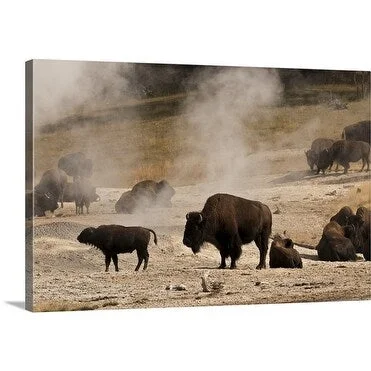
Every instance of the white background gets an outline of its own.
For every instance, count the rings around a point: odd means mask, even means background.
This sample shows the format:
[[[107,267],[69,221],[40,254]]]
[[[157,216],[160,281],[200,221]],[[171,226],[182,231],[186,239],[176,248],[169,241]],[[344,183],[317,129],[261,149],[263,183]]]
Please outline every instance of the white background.
[[[67,313],[29,313],[21,308],[24,296],[24,61],[34,58],[141,62],[152,62],[337,69],[371,70],[370,21],[367,1],[337,2],[328,5],[323,1],[298,2],[280,1],[259,1],[257,5],[243,5],[234,1],[216,2],[187,1],[180,3],[173,1],[91,1],[85,3],[65,0],[61,2],[24,1],[2,2],[0,12],[1,58],[1,175],[1,269],[0,332],[1,346],[0,367],[7,370],[20,367],[39,370],[108,369],[147,369],[155,370],[245,368],[299,370],[330,367],[337,370],[349,369],[358,370],[369,367],[371,301],[353,302],[143,310],[119,310]]]

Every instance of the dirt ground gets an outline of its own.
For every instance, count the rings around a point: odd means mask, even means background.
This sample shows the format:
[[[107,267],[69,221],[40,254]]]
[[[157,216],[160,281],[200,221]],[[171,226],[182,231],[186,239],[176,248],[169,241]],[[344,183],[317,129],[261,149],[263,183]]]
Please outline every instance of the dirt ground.
[[[315,246],[321,237],[323,227],[334,213],[347,204],[353,207],[369,202],[369,173],[358,173],[359,164],[354,164],[348,174],[330,172],[325,177],[306,170],[303,151],[283,150],[257,154],[275,161],[275,174],[266,174],[264,168],[240,182],[239,186],[232,189],[227,185],[213,184],[201,184],[176,188],[172,208],[156,208],[137,215],[115,214],[114,205],[124,189],[97,188],[101,200],[91,205],[90,214],[76,216],[74,204],[66,203],[63,209],[57,209],[54,215],[34,219],[34,284],[33,301],[35,310],[58,310],[195,306],[343,300],[371,299],[371,264],[360,255],[357,262],[318,262],[316,250],[296,246],[303,260],[303,269],[272,269],[256,270],[259,253],[254,243],[243,246],[243,252],[235,270],[219,270],[220,256],[215,246],[206,244],[196,256],[182,242],[186,213],[193,210],[201,210],[207,198],[214,193],[225,192],[266,203],[273,213],[273,234],[286,230],[295,242]],[[108,273],[104,272],[104,256],[98,249],[78,243],[76,236],[86,227],[102,224],[141,225],[155,230],[158,237],[158,246],[154,245],[152,237],[149,248],[150,259],[147,271],[134,271],[137,260],[136,254],[119,254],[120,271],[116,273],[112,264]],[[215,285],[215,289],[204,293],[201,282],[205,274],[209,286]],[[296,167],[288,166],[294,162],[298,163]]]

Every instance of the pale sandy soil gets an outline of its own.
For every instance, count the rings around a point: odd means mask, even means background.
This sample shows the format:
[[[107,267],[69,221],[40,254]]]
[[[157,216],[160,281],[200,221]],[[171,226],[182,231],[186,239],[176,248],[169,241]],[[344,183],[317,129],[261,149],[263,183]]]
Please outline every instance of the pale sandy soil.
[[[176,188],[176,193],[172,200],[173,207],[151,209],[136,215],[117,215],[114,210],[114,205],[124,189],[101,188],[97,190],[101,197],[100,202],[91,204],[90,215],[76,216],[73,203],[65,204],[64,209],[58,209],[54,217],[34,218],[34,304],[36,310],[197,306],[234,304],[294,302],[371,299],[371,263],[364,261],[361,254],[357,262],[318,262],[316,250],[296,246],[303,259],[303,269],[275,269],[255,270],[258,260],[258,250],[254,244],[245,245],[236,270],[218,270],[220,255],[214,246],[206,244],[196,256],[182,242],[186,213],[193,210],[201,210],[208,196],[218,192],[226,192],[267,203],[273,213],[273,234],[287,230],[294,242],[315,246],[321,237],[322,229],[332,215],[347,203],[354,208],[362,200],[369,199],[364,190],[369,184],[369,173],[358,173],[359,164],[353,164],[349,174],[335,173],[317,176],[307,170],[302,152],[285,150],[258,154],[276,161],[275,172],[257,171],[255,175],[243,176],[237,187],[214,184],[201,184]],[[137,259],[135,253],[119,255],[119,273],[114,272],[113,264],[108,273],[104,273],[104,256],[100,251],[80,243],[75,239],[84,227],[112,223],[126,225],[140,225],[154,229],[158,237],[158,247],[151,240],[149,248],[150,258],[147,271],[134,272]],[[214,292],[202,292],[201,278],[206,272],[209,276],[209,281],[221,282],[222,289]],[[167,285],[185,285],[186,291],[166,290]],[[301,158],[296,166],[288,166],[292,159]]]

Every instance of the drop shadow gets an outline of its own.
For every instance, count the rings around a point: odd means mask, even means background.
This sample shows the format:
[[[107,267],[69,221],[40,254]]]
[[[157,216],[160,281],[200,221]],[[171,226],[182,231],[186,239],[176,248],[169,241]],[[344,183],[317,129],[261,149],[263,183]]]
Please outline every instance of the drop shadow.
[[[25,302],[23,301],[5,301],[6,304],[25,310]]]

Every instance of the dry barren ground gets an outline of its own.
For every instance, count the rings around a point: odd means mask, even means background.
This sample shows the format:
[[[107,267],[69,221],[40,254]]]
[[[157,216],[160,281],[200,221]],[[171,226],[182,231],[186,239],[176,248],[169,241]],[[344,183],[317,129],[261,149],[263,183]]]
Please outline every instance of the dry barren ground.
[[[320,239],[323,227],[334,213],[346,203],[352,207],[369,202],[369,173],[358,173],[359,164],[353,164],[348,175],[331,173],[325,176],[317,176],[306,170],[303,162],[297,168],[288,166],[289,159],[302,158],[303,152],[283,150],[260,153],[259,156],[272,157],[278,164],[282,158],[282,166],[276,166],[276,173],[267,175],[263,169],[252,176],[243,178],[238,186],[231,189],[228,185],[212,184],[201,184],[176,188],[172,209],[157,208],[138,215],[119,215],[114,212],[114,205],[124,189],[99,188],[100,202],[92,204],[89,215],[75,216],[74,204],[65,204],[64,209],[56,210],[56,215],[34,219],[34,310],[55,310],[193,306],[213,305],[367,299],[371,298],[371,264],[360,255],[358,262],[318,262],[316,251],[308,248],[296,247],[303,258],[303,269],[267,269],[259,271],[255,269],[258,262],[258,250],[253,243],[245,246],[236,270],[217,270],[220,260],[219,254],[214,246],[206,244],[196,256],[182,242],[186,212],[201,209],[208,196],[217,192],[226,192],[267,203],[273,213],[273,233],[287,231],[295,242],[315,246]],[[104,258],[102,253],[94,248],[79,243],[75,238],[84,227],[112,223],[127,225],[141,225],[154,229],[158,237],[158,247],[151,240],[149,248],[150,257],[148,269],[144,271],[134,272],[137,259],[135,253],[119,255],[119,272],[115,273],[112,265],[108,273],[104,273]],[[200,277],[207,273],[210,281],[221,283],[216,291],[203,292]],[[166,290],[168,285],[184,285],[185,290]]]

